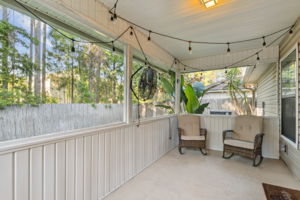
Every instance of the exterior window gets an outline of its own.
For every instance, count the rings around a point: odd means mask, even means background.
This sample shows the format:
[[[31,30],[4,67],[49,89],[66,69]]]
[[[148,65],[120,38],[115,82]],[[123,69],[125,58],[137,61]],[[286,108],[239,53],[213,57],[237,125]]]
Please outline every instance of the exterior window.
[[[74,42],[75,51],[72,50],[72,42],[42,22],[7,7],[0,7],[1,27],[0,25],[1,38],[0,43],[1,47],[0,64],[0,141],[8,140],[89,127],[124,121],[123,117],[124,91],[124,72],[123,55],[114,53],[95,44],[81,43]],[[63,32],[70,37],[83,41],[84,39],[68,32]]]
[[[168,87],[166,82],[172,82],[171,77],[168,73],[160,72],[158,73],[157,74],[157,87],[156,92],[153,98],[149,100],[145,101],[140,101],[139,110],[140,118],[142,119],[154,117],[163,115],[172,114],[174,113],[175,93],[175,89],[173,84],[172,89],[166,88]],[[132,94],[133,104],[133,119],[136,120],[138,119],[138,102],[135,96],[133,95]],[[133,83],[133,87],[137,92],[138,90],[138,83],[140,79],[140,76],[143,70],[142,68],[134,77]],[[139,66],[144,66],[142,65],[144,64],[138,61],[134,60],[133,65],[133,73],[141,67]]]
[[[281,113],[282,111],[281,119],[282,123],[282,135],[294,142],[296,141],[296,87],[297,89],[296,82],[296,60],[297,56],[296,54],[297,50],[294,50],[285,58],[281,61],[281,102],[282,108]]]

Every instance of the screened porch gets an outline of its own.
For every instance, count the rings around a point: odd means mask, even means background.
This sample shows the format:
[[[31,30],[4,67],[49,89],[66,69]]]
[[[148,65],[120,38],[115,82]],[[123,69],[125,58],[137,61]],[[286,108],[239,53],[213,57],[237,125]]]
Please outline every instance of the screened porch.
[[[277,198],[300,199],[299,100],[299,82],[300,2],[296,0],[279,1],[187,0],[164,1],[112,0],[0,0],[0,199],[11,200],[93,200],[188,199],[262,199],[273,200]],[[243,117],[253,120],[238,122]],[[248,134],[237,133],[237,128]],[[251,132],[256,135],[248,141]],[[233,134],[227,137],[226,131]]]

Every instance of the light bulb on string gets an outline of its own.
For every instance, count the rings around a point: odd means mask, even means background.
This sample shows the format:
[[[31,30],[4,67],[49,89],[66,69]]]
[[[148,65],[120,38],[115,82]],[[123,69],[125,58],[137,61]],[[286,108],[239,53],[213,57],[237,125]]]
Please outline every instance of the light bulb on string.
[[[132,37],[133,33],[133,27],[130,27],[130,34]]]
[[[264,37],[263,35],[262,40],[263,38],[263,44],[262,42],[263,47],[266,47],[265,35]]]
[[[293,31],[294,25],[292,25],[289,31],[289,34],[293,34]]]
[[[260,61],[259,53],[256,53],[257,56],[256,61],[256,65],[258,65]]]
[[[227,74],[228,73],[227,68],[226,66],[225,68],[225,74]]]
[[[153,31],[149,30],[148,41],[151,41],[151,32]]]
[[[75,50],[75,40],[73,38],[72,41],[71,52],[73,52],[74,54]]]
[[[192,52],[191,41],[189,41],[189,48],[188,49],[190,54],[192,54]]]
[[[228,41],[227,45],[228,49],[227,47],[227,53],[228,55],[231,51],[230,47],[230,43]]]
[[[117,15],[115,10],[114,12],[113,17],[116,21],[117,17]]]

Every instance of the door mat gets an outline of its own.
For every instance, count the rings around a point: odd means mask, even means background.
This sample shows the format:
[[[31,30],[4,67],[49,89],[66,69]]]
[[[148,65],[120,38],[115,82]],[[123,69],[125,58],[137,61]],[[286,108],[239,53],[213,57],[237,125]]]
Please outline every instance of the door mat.
[[[295,190],[278,186],[268,184],[264,183],[262,184],[264,189],[267,200],[300,200],[300,192],[299,190]]]

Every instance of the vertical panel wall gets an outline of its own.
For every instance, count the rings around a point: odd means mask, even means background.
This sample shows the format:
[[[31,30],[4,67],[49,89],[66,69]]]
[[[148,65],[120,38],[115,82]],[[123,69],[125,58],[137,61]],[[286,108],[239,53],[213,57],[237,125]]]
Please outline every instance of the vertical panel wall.
[[[58,140],[45,141],[29,146],[15,149],[11,147],[7,150],[0,152],[0,193],[1,199],[10,200],[42,200],[62,200],[66,199],[73,200],[97,200],[104,197],[116,189],[157,160],[166,153],[177,145],[177,117],[171,117],[169,118],[163,118],[142,123],[138,128],[136,125],[123,125],[118,127],[81,134],[77,136],[73,135],[64,138],[60,136]]]
[[[232,130],[234,127],[235,116],[207,115],[201,115],[201,127],[206,128],[208,132],[207,135],[207,145],[209,149],[220,151],[223,151],[222,131],[227,130]],[[264,117],[264,121],[263,125],[264,129],[263,131],[265,135],[264,134],[263,147],[263,156],[268,158],[279,159],[279,122],[278,117]]]

